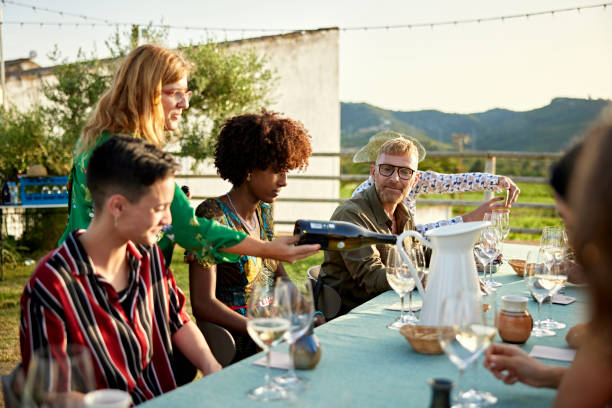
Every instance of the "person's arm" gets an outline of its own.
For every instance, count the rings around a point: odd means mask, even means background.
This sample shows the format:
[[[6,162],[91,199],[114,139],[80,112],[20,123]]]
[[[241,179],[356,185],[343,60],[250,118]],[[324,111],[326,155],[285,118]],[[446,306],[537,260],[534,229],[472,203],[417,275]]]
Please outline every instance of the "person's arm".
[[[204,266],[196,261],[189,262],[189,277],[190,295],[192,311],[196,318],[218,324],[226,328],[243,333],[247,334],[246,327],[247,319],[240,314],[232,310],[216,298],[216,265]]]
[[[190,321],[186,323],[177,331],[172,336],[172,342],[190,362],[200,370],[204,376],[218,371],[222,368],[213,355],[204,337],[197,326]]]
[[[299,236],[294,236],[278,237],[271,241],[262,241],[249,237],[247,237],[239,243],[230,247],[221,249],[222,252],[230,252],[232,253],[256,256],[262,258],[268,258],[286,262],[294,263],[296,261],[316,254],[320,248],[320,244],[308,245],[293,245],[299,240]]]
[[[478,191],[490,191],[509,190],[509,200],[508,205],[514,204],[520,193],[520,190],[512,180],[505,176],[500,176],[487,173],[464,173],[446,174],[429,171],[419,171],[421,176],[415,188],[415,194],[448,193]]]
[[[577,352],[574,360],[561,380],[556,397],[553,403],[553,407],[579,407],[583,408],[608,406],[612,400],[612,353],[610,342],[590,336],[584,344]]]
[[[487,350],[485,356],[484,366],[492,372],[495,377],[510,385],[520,382],[535,387],[557,388],[567,369],[566,367],[554,366],[545,364],[528,355],[525,351],[515,346],[494,343]]]

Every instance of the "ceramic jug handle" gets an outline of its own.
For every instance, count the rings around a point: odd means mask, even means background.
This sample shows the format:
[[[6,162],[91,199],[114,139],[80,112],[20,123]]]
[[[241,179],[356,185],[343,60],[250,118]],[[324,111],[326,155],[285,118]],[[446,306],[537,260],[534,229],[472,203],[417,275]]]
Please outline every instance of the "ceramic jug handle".
[[[416,238],[422,243],[428,247],[431,247],[431,244],[421,235],[415,231],[410,230],[405,232],[398,236],[396,243],[397,248],[404,261],[408,266],[412,276],[415,281],[416,286],[422,299],[424,299],[425,291],[422,285],[421,281],[415,268],[404,247],[403,242],[407,236],[411,236]]]

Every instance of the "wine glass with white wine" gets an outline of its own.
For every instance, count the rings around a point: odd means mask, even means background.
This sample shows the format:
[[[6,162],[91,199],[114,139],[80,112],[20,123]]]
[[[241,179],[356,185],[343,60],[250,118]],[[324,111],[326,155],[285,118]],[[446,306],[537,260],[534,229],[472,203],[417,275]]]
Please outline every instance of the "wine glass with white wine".
[[[438,331],[438,337],[441,347],[450,360],[456,365],[459,371],[459,378],[457,382],[456,406],[473,406],[471,401],[465,397],[462,384],[462,377],[465,369],[473,363],[491,343],[496,333],[495,327],[488,325],[484,319],[482,302],[477,294],[466,292],[459,292],[444,299],[440,311]]]
[[[400,254],[395,246],[391,246],[388,251],[386,273],[387,280],[392,289],[400,296],[400,316],[387,326],[389,329],[398,330],[403,326],[407,324],[415,324],[418,320],[412,313],[408,314],[404,314],[404,299],[406,294],[412,291],[415,287],[415,281],[408,267],[405,263]]]
[[[288,331],[286,332],[285,337],[290,349],[297,340],[304,335],[312,323],[314,310],[314,306],[312,286],[308,279],[293,281],[286,276],[282,276],[277,279],[275,286],[275,297],[280,305],[288,305],[289,308],[288,313],[290,321],[290,326]],[[301,391],[305,389],[308,383],[307,379],[296,375],[294,366],[293,353],[289,352],[290,366],[288,372],[283,375],[275,377],[274,381],[285,388],[294,391]]]
[[[270,380],[270,349],[281,341],[290,327],[288,296],[278,296],[274,288],[262,281],[256,281],[250,294],[247,309],[247,332],[254,341],[266,353],[266,372],[264,385],[252,389],[248,392],[248,396],[256,400],[269,401],[287,398],[287,393],[282,387],[277,385]]]

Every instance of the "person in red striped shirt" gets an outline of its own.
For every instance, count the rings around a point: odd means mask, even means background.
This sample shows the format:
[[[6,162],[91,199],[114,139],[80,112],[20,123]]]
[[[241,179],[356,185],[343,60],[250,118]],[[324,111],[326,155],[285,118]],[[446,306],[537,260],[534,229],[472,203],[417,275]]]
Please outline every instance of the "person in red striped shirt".
[[[164,227],[171,223],[170,205],[175,191],[174,172],[177,166],[171,155],[139,139],[114,136],[94,150],[88,167],[87,182],[94,203],[95,215],[89,229],[73,231],[59,248],[46,255],[38,264],[21,297],[21,315],[20,338],[22,365],[25,370],[35,350],[52,346],[80,345],[91,351],[97,388],[113,388],[128,391],[137,404],[178,387],[172,367],[177,349],[205,375],[221,370],[201,333],[185,311],[185,297],[177,285],[156,242]]]

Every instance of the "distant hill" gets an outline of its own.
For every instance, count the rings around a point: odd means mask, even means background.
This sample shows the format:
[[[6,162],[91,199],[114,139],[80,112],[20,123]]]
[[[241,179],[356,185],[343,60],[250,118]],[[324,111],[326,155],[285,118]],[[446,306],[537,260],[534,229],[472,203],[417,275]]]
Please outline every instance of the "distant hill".
[[[424,143],[429,150],[452,149],[452,133],[468,133],[474,142],[466,147],[476,150],[548,151],[553,152],[562,150],[584,131],[610,101],[601,99],[594,100],[588,99],[554,98],[549,105],[529,111],[517,112],[504,109],[493,109],[482,113],[466,114],[450,114],[435,110],[428,110],[407,112],[386,110],[364,103],[341,103],[341,144],[343,149],[348,149],[365,144],[371,135],[382,129],[390,129],[412,134]]]

